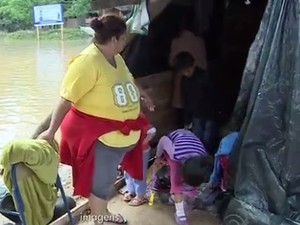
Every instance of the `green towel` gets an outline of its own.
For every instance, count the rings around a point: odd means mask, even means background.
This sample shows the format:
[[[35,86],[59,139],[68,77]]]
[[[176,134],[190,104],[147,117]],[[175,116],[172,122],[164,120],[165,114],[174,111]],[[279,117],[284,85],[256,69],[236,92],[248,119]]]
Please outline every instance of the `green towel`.
[[[0,163],[4,170],[3,177],[4,182],[13,197],[12,189],[11,174],[11,165],[18,163],[17,170],[17,175],[18,183],[24,204],[25,211],[24,212],[27,225],[45,225],[49,223],[53,217],[55,204],[57,199],[57,191],[54,185],[57,177],[59,165],[58,145],[55,141],[52,145],[43,140],[16,140],[6,145],[2,153]]]
[[[141,0],[140,4],[136,5],[133,6],[132,10],[127,19],[126,22],[128,30],[129,33],[133,34],[148,35],[148,31],[150,22],[150,20],[147,7],[147,1],[145,0]]]

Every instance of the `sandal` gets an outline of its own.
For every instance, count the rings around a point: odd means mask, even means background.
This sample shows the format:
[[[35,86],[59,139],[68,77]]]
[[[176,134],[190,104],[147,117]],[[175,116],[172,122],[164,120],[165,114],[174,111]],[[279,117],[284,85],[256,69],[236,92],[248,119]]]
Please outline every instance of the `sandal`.
[[[144,197],[145,198],[136,198],[136,197],[132,199],[128,204],[131,206],[139,206],[144,204],[148,202],[148,199]]]
[[[127,224],[127,220],[120,214],[115,214],[111,217],[112,219],[105,221],[107,222],[117,224]]]
[[[123,197],[123,201],[128,202],[129,202],[136,196],[134,194],[130,194],[127,190],[127,192],[125,192]]]

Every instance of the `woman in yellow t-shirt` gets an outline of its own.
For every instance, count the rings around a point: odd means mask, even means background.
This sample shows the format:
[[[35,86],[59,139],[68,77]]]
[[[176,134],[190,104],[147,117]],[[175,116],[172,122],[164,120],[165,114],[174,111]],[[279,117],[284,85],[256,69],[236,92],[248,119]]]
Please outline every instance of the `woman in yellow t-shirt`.
[[[93,162],[87,162],[89,153],[80,159],[84,161],[76,164],[85,164],[82,168],[72,162],[74,192],[89,198],[92,214],[96,220],[98,215],[114,223],[125,224],[127,220],[118,214],[114,216],[107,211],[107,201],[117,175],[117,166],[122,160],[125,154],[132,150],[137,144],[141,135],[140,125],[137,126],[140,113],[140,101],[141,97],[149,110],[154,111],[154,106],[151,100],[144,91],[137,87],[135,82],[125,63],[119,53],[123,50],[126,40],[126,25],[123,19],[110,15],[91,21],[91,27],[95,30],[94,42],[78,55],[72,59],[61,86],[61,99],[52,115],[50,127],[38,137],[52,142],[57,129],[61,126],[62,132],[61,153],[62,163],[65,157],[74,158],[74,154],[82,154],[81,144],[93,146]],[[91,186],[87,194],[82,194],[85,184],[77,184],[75,174],[82,177],[83,172],[85,177],[90,175]],[[90,164],[94,164],[93,173],[89,174],[83,171]],[[62,151],[66,146],[71,149],[68,156],[62,155]],[[127,128],[127,133],[111,126],[119,126]],[[77,139],[81,139],[80,145],[72,145]],[[101,224],[104,222],[97,220],[94,224]],[[88,144],[87,139],[94,142]],[[94,134],[95,140],[90,139]],[[76,186],[81,187],[76,190]],[[104,217],[104,215],[112,215]]]

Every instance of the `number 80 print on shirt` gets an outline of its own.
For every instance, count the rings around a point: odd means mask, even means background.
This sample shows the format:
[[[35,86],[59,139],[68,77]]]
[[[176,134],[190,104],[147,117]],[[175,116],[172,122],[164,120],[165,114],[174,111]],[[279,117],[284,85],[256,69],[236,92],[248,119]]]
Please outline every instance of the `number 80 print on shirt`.
[[[113,86],[112,90],[114,98],[114,102],[116,106],[120,107],[124,107],[131,103],[133,104],[139,102],[139,95],[138,91],[136,87],[133,83],[129,82],[128,82],[124,84],[126,85],[121,84],[117,84]]]

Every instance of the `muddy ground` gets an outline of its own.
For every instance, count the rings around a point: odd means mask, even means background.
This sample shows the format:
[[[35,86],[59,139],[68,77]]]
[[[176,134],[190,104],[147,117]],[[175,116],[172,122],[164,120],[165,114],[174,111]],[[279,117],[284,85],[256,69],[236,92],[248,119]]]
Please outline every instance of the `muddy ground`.
[[[122,197],[119,193],[111,200],[109,204],[109,208],[112,212],[116,213],[120,213],[127,218],[129,225],[158,225],[162,224],[167,225],[175,225],[173,214],[174,212],[174,207],[162,205],[163,204],[155,204],[152,206],[145,205],[137,207],[132,207],[123,202]],[[189,225],[218,225],[220,224],[217,218],[211,215],[206,212],[198,211],[194,211],[189,213]],[[72,187],[71,182],[72,180],[71,175],[71,171],[70,167],[64,166],[60,166],[60,175],[62,179],[62,182],[68,195],[72,195]],[[9,225],[13,224],[8,220],[1,216],[0,217],[0,225]],[[78,224],[84,225],[93,224],[87,221],[82,221]],[[103,223],[109,225],[113,223]]]
[[[175,209],[172,207],[159,204],[155,204],[152,206],[145,205],[137,207],[131,207],[122,201],[122,195],[118,195],[112,199],[109,204],[109,209],[114,213],[121,213],[128,220],[128,224],[131,225],[176,225],[173,215]],[[198,211],[194,211],[189,213],[188,217],[189,219],[189,225],[220,225],[219,220],[215,217],[211,215],[206,212]],[[86,221],[81,221],[80,225],[92,225],[93,223]],[[113,223],[105,223],[104,221],[103,225],[113,225]]]

